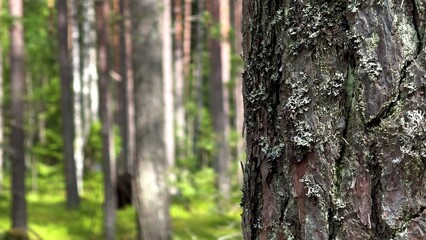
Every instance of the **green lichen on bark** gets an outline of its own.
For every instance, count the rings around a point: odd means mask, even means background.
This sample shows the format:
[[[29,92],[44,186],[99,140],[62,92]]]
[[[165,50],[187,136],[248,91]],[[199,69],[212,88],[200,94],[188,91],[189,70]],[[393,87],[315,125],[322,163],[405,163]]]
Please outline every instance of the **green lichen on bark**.
[[[245,65],[244,80],[245,115],[247,131],[248,158],[244,170],[245,181],[242,201],[244,239],[421,239],[426,237],[425,221],[426,191],[422,188],[426,183],[426,134],[425,130],[426,98],[426,57],[423,49],[425,45],[426,13],[424,1],[417,0],[361,1],[300,1],[249,0],[244,2],[243,44]]]

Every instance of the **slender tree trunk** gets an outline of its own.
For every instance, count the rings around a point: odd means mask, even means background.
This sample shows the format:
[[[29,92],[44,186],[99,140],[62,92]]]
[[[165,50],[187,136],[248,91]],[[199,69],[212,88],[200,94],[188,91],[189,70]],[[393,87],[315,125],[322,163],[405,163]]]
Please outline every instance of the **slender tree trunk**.
[[[190,75],[190,71],[191,51],[191,20],[192,4],[192,0],[185,0],[184,13],[184,22],[183,43],[183,57],[184,71],[184,75],[187,79]]]
[[[160,30],[163,23],[163,2],[145,0],[133,2],[133,14],[134,38],[133,42],[134,52],[138,53],[134,58],[134,65],[139,67],[135,70],[135,89],[137,94],[135,98],[136,120],[136,138],[135,185],[136,207],[138,214],[139,239],[149,240],[171,239],[171,230],[169,210],[169,201],[166,180],[166,172],[168,166],[164,141],[165,122],[163,109],[165,109],[164,100],[162,59],[163,36]]]
[[[10,138],[11,154],[10,158],[12,163],[12,197],[11,204],[12,208],[11,212],[12,216],[12,228],[18,228],[27,229],[27,219],[25,177],[26,168],[25,163],[24,136],[24,124],[23,120],[24,110],[24,86],[25,82],[24,59],[24,31],[22,22],[23,12],[23,4],[22,0],[9,0],[9,7],[10,13],[13,18],[10,29],[10,47],[11,67],[10,71],[11,103],[11,131]]]
[[[60,68],[61,86],[61,107],[63,123],[64,145],[64,153],[65,173],[67,196],[67,208],[70,209],[78,207],[80,200],[78,193],[76,174],[76,168],[74,159],[73,142],[74,129],[73,122],[73,101],[72,80],[71,63],[69,59],[68,44],[68,33],[67,29],[68,25],[67,8],[66,0],[57,0],[58,26],[59,57]]]
[[[110,89],[109,66],[109,21],[110,6],[108,0],[101,0],[96,2],[97,33],[98,53],[99,91],[100,117],[102,124],[102,134],[103,144],[102,149],[104,180],[104,237],[109,240],[114,239],[115,233],[116,205],[116,196],[115,192],[116,186],[116,165],[114,157],[114,143],[112,129],[112,102]]]
[[[96,38],[95,21],[94,0],[84,0],[82,3],[82,46],[81,57],[82,65],[82,90],[83,96],[84,136],[86,141],[92,124],[92,123],[98,120],[99,103],[98,88],[98,80],[96,52]]]
[[[112,28],[111,39],[111,65],[110,75],[112,78],[114,84],[112,98],[115,99],[115,103],[112,105],[112,109],[114,118],[113,124],[118,126],[122,145],[116,160],[117,173],[120,175],[125,172],[126,164],[125,155],[127,155],[124,143],[125,133],[125,125],[127,124],[125,120],[126,116],[125,101],[126,96],[125,93],[125,83],[123,80],[124,75],[122,75],[122,59],[124,50],[122,48],[123,44],[122,42],[124,29],[121,29],[124,20],[121,14],[120,0],[112,0],[112,11],[111,15],[112,23],[111,30]]]
[[[172,44],[172,35],[171,31],[172,23],[171,15],[172,11],[171,4],[171,0],[163,0],[162,25],[161,29],[162,39],[162,71],[163,77],[164,115],[165,122],[164,137],[165,144],[166,150],[166,157],[169,167],[173,167],[175,163],[175,152],[174,129],[174,104],[173,81],[173,66],[172,61],[173,57]]]
[[[183,7],[182,0],[175,0],[174,3],[175,22],[174,27],[174,76],[175,82],[174,80],[175,110],[176,134],[178,153],[178,155],[181,154],[184,146],[182,143],[184,139],[185,121],[185,107],[184,90],[185,83],[183,49],[183,28],[184,24],[183,17]]]
[[[377,2],[329,1],[288,1],[284,2],[247,0],[243,2],[243,43],[245,67],[244,80],[245,119],[247,131],[247,159],[242,199],[244,239],[426,239],[426,151],[425,90],[426,58],[425,49],[426,3],[422,1],[399,1],[393,0]]]
[[[72,69],[73,87],[74,94],[73,98],[74,118],[74,154],[76,169],[77,184],[79,193],[81,195],[83,191],[83,167],[84,157],[83,153],[84,137],[82,99],[83,95],[82,88],[82,83],[80,67],[80,32],[78,18],[78,0],[72,0],[70,6],[70,17],[71,25],[70,23],[71,43],[72,41],[71,48]]]
[[[230,4],[229,0],[219,0],[219,4],[220,12],[219,16],[220,32],[221,65],[223,89],[224,103],[225,114],[229,122],[229,102],[228,85],[230,80],[231,74],[231,46],[229,37],[230,29]],[[228,125],[228,130],[229,132],[229,124],[225,124]],[[229,135],[229,133],[226,134]]]
[[[120,0],[120,11],[122,18],[120,30],[120,36],[121,50],[120,54],[121,62],[121,74],[122,78],[121,93],[123,95],[122,110],[122,126],[123,138],[122,145],[124,164],[124,172],[128,173],[132,173],[133,165],[135,154],[135,130],[133,88],[133,81],[132,50],[131,27],[130,5],[129,0]]]
[[[195,77],[196,81],[194,85],[195,85],[195,95],[197,107],[199,110],[193,125],[194,130],[193,133],[193,151],[201,163],[206,162],[203,157],[201,152],[196,143],[197,143],[200,137],[201,133],[201,127],[202,115],[200,110],[203,109],[203,70],[204,68],[202,52],[204,51],[205,38],[204,29],[203,14],[205,10],[204,0],[198,0],[197,4],[198,8],[197,19],[198,19],[196,31],[196,37],[195,70]]]
[[[30,102],[32,103],[25,104],[24,120],[24,124],[28,126],[36,126],[36,115],[38,107],[36,103]],[[37,172],[35,159],[30,151],[25,151],[25,155],[26,163],[30,163],[31,171],[31,191],[37,191],[37,177],[36,172]],[[24,149],[31,149],[32,146],[34,146],[34,141],[36,134],[37,129],[33,128],[25,131]],[[25,94],[28,96],[33,96],[34,85],[33,82],[33,78],[26,76],[25,89],[26,90]]]
[[[244,129],[244,107],[243,103],[242,86],[242,63],[240,66],[239,62],[233,67],[237,68],[236,73],[234,94],[235,114],[235,125],[237,132],[240,135],[237,139],[236,155],[239,162],[242,162],[245,157]],[[235,48],[235,54],[242,57],[242,45],[241,47],[242,39],[242,26],[241,28],[242,20],[242,1],[234,1],[234,24],[235,40],[234,44]],[[242,169],[238,166],[238,182],[241,186],[243,183],[243,174]]]
[[[222,56],[224,53],[221,46],[221,35],[215,37],[210,34],[209,39],[210,67],[210,104],[213,123],[213,127],[216,137],[216,153],[214,161],[214,165],[217,176],[217,184],[219,192],[222,198],[226,198],[230,196],[230,154],[228,134],[229,134],[229,116],[228,118],[229,107],[227,98],[228,96],[226,86],[224,82],[225,76],[223,71]],[[214,24],[219,24],[220,22],[221,1],[213,1],[208,3],[208,9],[211,15]]]

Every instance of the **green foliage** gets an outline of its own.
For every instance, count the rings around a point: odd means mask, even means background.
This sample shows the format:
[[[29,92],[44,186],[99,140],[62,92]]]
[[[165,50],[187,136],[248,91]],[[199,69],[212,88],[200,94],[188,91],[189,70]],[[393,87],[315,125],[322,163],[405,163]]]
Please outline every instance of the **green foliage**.
[[[205,167],[200,170],[193,173],[189,172],[188,170],[182,169],[178,174],[177,188],[181,194],[179,197],[188,204],[198,201],[199,199],[203,199],[207,201],[214,201],[216,196],[215,179],[215,174],[213,169]]]
[[[53,164],[62,162],[63,156],[63,145],[62,122],[61,114],[59,106],[60,102],[60,93],[59,78],[52,78],[42,86],[34,89],[32,93],[28,98],[29,101],[36,106],[38,105],[42,105],[43,111],[37,113],[37,117],[36,121],[44,122],[46,126],[44,136],[39,136],[36,140],[32,148],[32,152],[38,161],[49,164]],[[27,124],[26,129],[27,133],[38,131],[32,124]]]
[[[101,126],[101,122],[99,121],[95,121],[90,127],[89,134],[87,142],[84,147],[84,154],[86,161],[92,163],[96,162],[100,163],[102,159],[102,147]]]
[[[39,182],[39,192],[29,192],[27,196],[29,220],[29,228],[46,240],[102,239],[102,218],[103,190],[101,173],[86,173],[85,192],[82,198],[81,206],[78,210],[66,211],[65,206],[65,190],[63,184],[63,171],[61,167],[38,164]],[[241,239],[240,230],[240,208],[235,208],[228,212],[219,213],[216,208],[214,200],[214,175],[213,170],[207,169],[196,173],[193,177],[189,176],[196,192],[193,196],[190,203],[176,200],[172,201],[171,212],[173,227],[173,237],[178,240],[195,239],[217,239],[223,236],[236,236],[228,239]],[[129,207],[117,212],[116,228],[117,227],[116,239],[135,239],[136,234],[135,213],[134,208]],[[0,236],[10,228],[10,192],[4,192],[0,197]],[[5,187],[10,187],[10,176],[6,175]],[[31,184],[28,180],[27,185]]]
[[[102,147],[103,141],[101,133],[102,125],[100,121],[95,121],[90,127],[88,139],[85,145],[83,150],[86,161],[91,165],[94,163],[101,163],[102,159]],[[115,155],[118,156],[121,150],[121,139],[119,129],[116,125],[113,128],[114,139],[114,143]]]

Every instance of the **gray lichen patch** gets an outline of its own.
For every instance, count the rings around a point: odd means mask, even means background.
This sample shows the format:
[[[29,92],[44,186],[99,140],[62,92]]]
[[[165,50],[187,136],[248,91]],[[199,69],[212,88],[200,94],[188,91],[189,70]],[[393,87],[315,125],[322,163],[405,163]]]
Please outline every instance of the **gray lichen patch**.
[[[260,139],[259,146],[260,144],[261,152],[266,156],[266,160],[269,162],[275,161],[276,160],[281,157],[284,151],[284,144],[280,142],[276,144],[271,146],[268,141],[267,138],[262,136]]]
[[[324,41],[323,47],[335,45],[342,45],[344,40],[339,35],[335,35],[336,32],[340,30],[340,25],[344,19],[344,15],[343,15],[345,8],[343,1],[324,2],[323,4],[313,4],[308,1],[296,1],[288,10],[288,22],[286,22],[289,36],[292,41],[289,46],[293,56],[297,56],[300,51],[304,49],[309,49],[318,45],[318,41]]]
[[[311,130],[306,122],[302,121],[297,121],[295,124],[293,134],[293,142],[294,142],[296,146],[310,148],[314,142],[314,136]]]
[[[309,94],[308,95],[309,89],[309,79],[306,73],[302,72],[298,72],[294,77],[289,78],[285,81],[291,91],[291,95],[289,97],[285,106],[286,110],[290,114],[291,118],[295,118],[299,114],[303,114],[308,110],[308,106],[311,101]]]
[[[334,76],[330,78],[326,75],[324,80],[322,84],[318,87],[318,92],[322,93],[323,94],[327,97],[331,97],[329,96],[335,97],[340,95],[343,91],[343,86],[345,81],[345,77],[343,73],[337,72]]]
[[[401,144],[400,149],[402,153],[410,156],[417,159],[422,158],[426,158],[426,128],[425,111],[418,109],[407,111],[405,115],[399,119],[403,134],[400,137]]]
[[[302,179],[298,180],[303,183],[307,191],[306,194],[307,197],[312,198],[320,198],[322,194],[322,189],[315,181],[312,175],[305,175]]]

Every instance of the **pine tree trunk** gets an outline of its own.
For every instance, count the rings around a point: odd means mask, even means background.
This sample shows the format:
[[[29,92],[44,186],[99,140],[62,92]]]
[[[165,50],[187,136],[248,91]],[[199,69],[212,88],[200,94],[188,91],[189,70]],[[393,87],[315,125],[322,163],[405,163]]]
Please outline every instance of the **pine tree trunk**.
[[[425,119],[426,55],[424,48],[426,41],[426,3],[422,1],[380,1],[375,3],[350,1],[294,1],[280,2],[269,0],[257,1],[249,0],[243,2],[243,43],[245,67],[244,84],[245,119],[247,131],[247,159],[242,199],[244,239],[426,239],[426,123]]]
[[[123,83],[121,87],[122,96],[123,94],[122,111],[123,118],[122,120],[123,142],[122,146],[124,163],[124,172],[128,173],[132,173],[135,154],[135,129],[134,116],[133,81],[132,51],[131,28],[131,21],[129,0],[120,0],[120,12],[123,19],[121,22],[120,35],[121,51],[120,55],[121,61],[121,74]]]
[[[160,240],[165,239],[171,239],[171,231],[168,194],[166,182],[166,171],[168,166],[164,141],[164,134],[165,124],[164,113],[161,109],[165,108],[164,101],[162,60],[163,42],[161,28],[163,13],[163,2],[143,0],[145,1],[134,1],[132,6],[133,26],[133,38],[134,56],[134,66],[139,66],[135,69],[135,88],[136,138],[135,179],[135,203],[138,214],[139,239],[147,240],[152,239]]]
[[[27,219],[25,179],[25,169],[24,132],[24,87],[25,83],[24,64],[24,31],[22,22],[23,12],[23,4],[22,0],[9,0],[9,6],[10,14],[13,19],[10,28],[10,74],[11,106],[11,127],[10,140],[11,154],[10,159],[12,163],[12,200],[11,198],[12,227],[26,229],[27,227]]]
[[[190,75],[190,71],[191,51],[191,20],[192,4],[192,0],[184,0],[184,14],[183,45],[183,55],[184,75],[187,79]]]
[[[224,68],[222,55],[226,52],[222,51],[221,41],[222,35],[214,36],[210,33],[208,41],[210,58],[210,107],[212,116],[213,128],[215,133],[216,151],[214,161],[214,165],[217,176],[217,184],[220,196],[226,198],[230,196],[230,160],[229,137],[229,107],[227,89],[225,83],[226,78],[222,69]],[[213,1],[207,3],[207,8],[211,15],[213,22],[211,28],[217,28],[217,25],[221,23],[220,20],[221,1]]]
[[[59,57],[61,81],[61,106],[64,134],[64,151],[65,173],[67,196],[67,208],[70,209],[78,207],[80,200],[78,193],[76,174],[76,168],[73,153],[73,138],[74,134],[73,117],[73,98],[71,64],[69,59],[68,44],[68,35],[67,26],[68,28],[67,5],[66,0],[58,0],[57,4],[58,22]]]
[[[98,52],[99,94],[99,107],[100,119],[102,124],[101,133],[103,141],[102,146],[103,171],[104,175],[104,238],[110,240],[115,238],[115,224],[117,203],[116,202],[116,165],[114,151],[114,141],[112,129],[113,128],[112,103],[112,98],[110,88],[111,83],[109,73],[109,27],[110,5],[108,0],[96,1],[95,10],[96,8],[96,23]]]
[[[184,64],[183,51],[183,31],[184,27],[183,10],[182,0],[175,0],[174,3],[174,13],[175,17],[174,22],[174,84],[175,106],[174,104],[175,111],[176,133],[177,145],[176,143],[178,156],[181,154],[184,146],[182,143],[184,139],[185,125],[185,101],[184,97],[185,85]]]
[[[237,146],[237,159],[239,162],[242,161],[245,156],[245,145],[243,137],[244,133],[244,109],[242,91],[242,67],[238,63],[235,67],[237,68],[236,73],[234,94],[235,104],[235,123],[236,129],[238,133]],[[234,20],[235,42],[234,41],[235,49],[235,53],[238,57],[242,55],[242,45],[241,47],[242,39],[242,2],[240,1],[234,1]],[[241,185],[243,177],[241,168],[238,167],[238,180]]]
[[[203,72],[204,68],[203,59],[203,55],[204,47],[206,39],[206,35],[204,30],[205,26],[203,21],[202,21],[205,8],[204,0],[198,0],[197,3],[197,18],[198,20],[196,26],[196,38],[195,45],[196,43],[195,60],[195,81],[194,85],[195,93],[196,105],[199,110],[203,109],[203,100],[204,96],[203,91]],[[193,122],[193,134],[192,138],[193,152],[194,154],[202,165],[209,160],[204,159],[200,148],[197,143],[198,143],[201,136],[202,111],[198,111]]]

